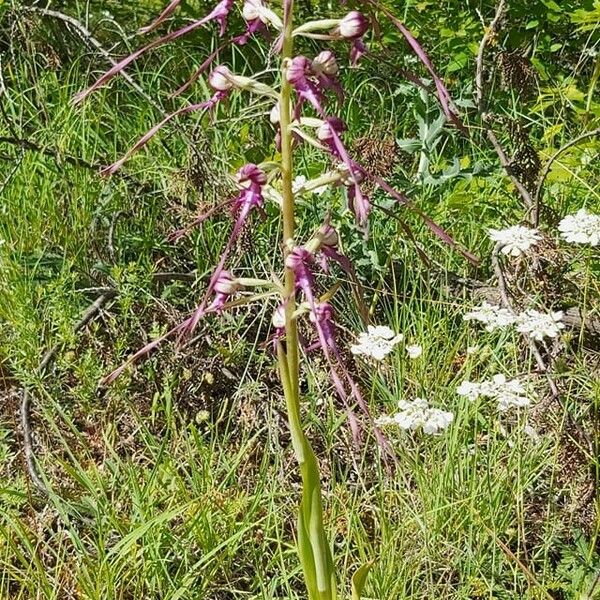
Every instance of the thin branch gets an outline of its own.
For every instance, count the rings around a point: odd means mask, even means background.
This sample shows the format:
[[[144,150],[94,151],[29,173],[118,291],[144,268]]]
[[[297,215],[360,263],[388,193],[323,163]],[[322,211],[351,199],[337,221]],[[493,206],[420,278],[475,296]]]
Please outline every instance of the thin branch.
[[[493,147],[506,173],[517,190],[526,207],[531,211],[534,204],[530,193],[517,177],[511,172],[509,159],[492,128],[490,124],[490,116],[486,111],[486,103],[483,79],[485,50],[492,39],[498,32],[501,21],[507,9],[507,5],[506,0],[500,0],[497,6],[494,18],[485,31],[479,46],[476,62],[475,93],[476,104],[481,117],[483,127],[489,140]]]
[[[590,138],[597,137],[600,133],[600,127],[590,131],[586,132],[578,136],[557,150],[546,163],[538,181],[536,191],[533,199],[532,216],[532,221],[534,226],[537,227],[539,223],[540,211],[540,206],[544,188],[544,184],[547,177],[553,164],[564,152],[583,141]]]
[[[497,243],[492,252],[492,263],[498,283],[502,305],[514,314],[516,313],[508,291],[508,288],[502,264],[500,260],[499,255],[501,244]],[[553,399],[559,399],[560,395],[557,385],[552,376],[549,367],[544,360],[534,340],[524,333],[523,337],[527,342],[531,352],[540,370],[545,373],[550,390]]]
[[[497,278],[501,301],[504,306],[514,312],[507,285],[505,276],[499,257],[499,253],[502,246],[501,243],[497,243],[492,251],[491,260],[494,272]]]
[[[497,6],[494,18],[490,24],[485,30],[484,35],[479,45],[476,63],[476,77],[475,81],[476,97],[476,103],[481,114],[485,112],[485,98],[483,82],[484,60],[485,49],[491,40],[497,33],[499,28],[500,22],[504,15],[506,10],[506,0],[501,0]]]
[[[7,136],[0,136],[0,143],[4,143],[19,147],[23,150],[39,153],[45,156],[52,158],[58,163],[63,162],[78,167],[94,171],[97,176],[101,170],[109,161],[104,163],[96,162],[90,162],[82,158],[62,153],[53,148],[44,146],[30,140],[17,137]],[[142,191],[151,189],[150,185],[139,180],[125,172],[118,172],[116,175]]]

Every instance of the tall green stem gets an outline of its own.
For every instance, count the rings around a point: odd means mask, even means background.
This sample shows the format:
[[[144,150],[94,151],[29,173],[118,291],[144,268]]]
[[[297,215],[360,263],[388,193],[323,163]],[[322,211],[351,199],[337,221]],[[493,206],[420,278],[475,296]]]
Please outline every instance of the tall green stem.
[[[302,482],[302,495],[298,520],[298,551],[310,600],[335,600],[337,596],[335,576],[332,558],[323,523],[322,494],[317,460],[302,427],[300,409],[299,376],[299,346],[296,320],[294,314],[296,308],[295,293],[295,278],[293,270],[285,267],[285,316],[286,326],[285,351],[282,344],[278,345],[279,370],[284,391],[293,447],[300,467]],[[296,222],[294,195],[292,189],[293,172],[292,137],[290,128],[292,111],[292,89],[286,78],[286,72],[293,55],[293,0],[288,0],[288,11],[284,20],[282,56],[282,79],[280,97],[281,158],[283,209],[283,238],[285,255],[293,248]]]

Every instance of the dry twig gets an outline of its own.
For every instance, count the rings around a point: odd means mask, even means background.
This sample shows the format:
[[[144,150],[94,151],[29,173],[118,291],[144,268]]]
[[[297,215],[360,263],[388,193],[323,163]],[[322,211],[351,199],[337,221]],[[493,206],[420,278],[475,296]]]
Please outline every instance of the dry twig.
[[[485,50],[493,38],[498,32],[502,19],[504,16],[507,8],[507,4],[506,0],[500,0],[497,6],[494,18],[485,31],[479,46],[476,62],[475,93],[476,104],[481,117],[483,127],[487,136],[495,151],[503,168],[518,192],[527,209],[531,211],[534,204],[531,195],[524,185],[510,170],[510,161],[492,128],[490,124],[490,116],[486,111],[486,103],[483,79]]]

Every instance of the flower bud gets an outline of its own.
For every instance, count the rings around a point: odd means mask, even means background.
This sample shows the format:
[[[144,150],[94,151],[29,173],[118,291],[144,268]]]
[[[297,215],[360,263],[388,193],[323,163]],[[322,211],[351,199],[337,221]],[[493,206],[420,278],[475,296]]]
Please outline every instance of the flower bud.
[[[217,91],[224,92],[234,88],[233,75],[228,67],[224,65],[218,65],[210,74],[208,80],[211,87]]]
[[[333,77],[337,75],[339,71],[335,56],[330,50],[323,51],[315,57],[312,63],[312,70],[317,74],[322,74]]]
[[[293,85],[295,85],[306,79],[307,75],[311,75],[311,62],[304,56],[300,55],[293,58],[287,70],[286,75],[287,81]]]
[[[280,121],[280,107],[279,103],[276,103],[273,107],[270,112],[270,120],[273,125],[278,125]]]
[[[237,182],[242,185],[249,182],[261,186],[265,185],[267,181],[267,175],[256,165],[252,163],[249,163],[240,168],[236,175]]]
[[[243,18],[247,21],[253,21],[257,19],[261,19],[262,10],[264,6],[261,0],[245,0],[242,12]]]
[[[266,7],[262,0],[245,0],[245,1],[242,11],[243,18],[250,23],[259,20],[264,24],[270,24],[280,31],[283,27],[283,23],[276,13]]]
[[[317,131],[317,136],[320,141],[328,142],[333,139],[333,135],[332,131],[335,131],[339,135],[345,130],[345,126],[342,120],[336,117],[330,117],[327,121],[323,122]]]
[[[224,270],[219,275],[213,289],[215,293],[221,295],[228,296],[232,295],[238,291],[243,287],[235,277],[229,272]]]
[[[351,11],[340,21],[334,32],[335,33],[346,39],[353,40],[362,37],[367,30],[369,25],[368,21],[364,15],[357,11]]]
[[[280,329],[280,330],[285,328],[286,321],[285,314],[285,306],[281,303],[275,310],[272,317],[272,324],[275,329]]]
[[[349,167],[342,163],[338,166],[338,170],[341,174],[341,182],[347,187],[362,183],[365,178],[364,174],[356,168],[350,169]]]
[[[339,243],[339,236],[336,229],[328,223],[324,223],[319,230],[319,234],[321,238],[323,246],[327,246],[333,248],[337,247]]]

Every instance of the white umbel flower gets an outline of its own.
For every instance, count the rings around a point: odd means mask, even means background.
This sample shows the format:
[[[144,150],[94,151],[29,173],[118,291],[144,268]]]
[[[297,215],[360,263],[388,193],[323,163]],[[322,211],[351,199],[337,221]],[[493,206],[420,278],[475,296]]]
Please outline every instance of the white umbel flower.
[[[402,334],[397,334],[390,328],[386,326],[374,326],[368,325],[368,331],[359,334],[357,344],[351,345],[351,352],[356,355],[361,355],[373,358],[380,361],[386,357],[403,338]]]
[[[546,337],[554,338],[559,335],[561,330],[566,327],[561,321],[564,315],[562,311],[547,313],[543,313],[533,309],[529,309],[518,315],[516,325],[518,331],[526,334],[531,338],[538,341],[542,341]]]
[[[502,374],[495,374],[491,380],[486,380],[478,383],[476,382],[463,381],[456,391],[458,395],[465,397],[470,400],[473,401],[481,397],[489,398],[497,402],[497,410],[504,412],[513,406],[519,408],[528,406],[531,402],[524,385],[517,379],[509,380]]]
[[[483,303],[464,315],[463,320],[475,320],[484,324],[486,331],[491,332],[497,329],[501,329],[514,324],[516,317],[510,310],[494,305],[484,301]]]
[[[480,395],[480,383],[471,382],[464,380],[456,390],[457,394],[466,398],[471,401],[475,401]]]
[[[406,350],[410,359],[415,359],[419,358],[422,354],[423,350],[422,346],[415,344],[411,345],[406,345]]]
[[[439,409],[431,407],[426,399],[420,398],[416,398],[411,401],[405,401],[403,400],[399,402],[399,412],[392,416],[385,416],[378,419],[377,423],[381,425],[396,425],[405,430],[415,431],[420,430],[424,433],[435,435],[448,428],[454,418],[453,413]]]
[[[517,225],[502,230],[490,229],[488,234],[492,240],[500,244],[502,253],[515,257],[517,257],[527,251],[541,239],[539,232],[535,229],[531,229],[521,225]]]
[[[596,246],[600,245],[600,215],[589,213],[585,208],[581,208],[575,215],[569,215],[562,219],[558,226],[561,236],[567,242],[573,244],[588,244],[592,246]]]

